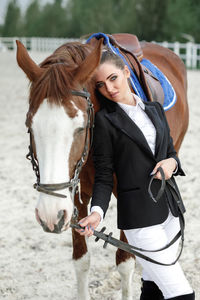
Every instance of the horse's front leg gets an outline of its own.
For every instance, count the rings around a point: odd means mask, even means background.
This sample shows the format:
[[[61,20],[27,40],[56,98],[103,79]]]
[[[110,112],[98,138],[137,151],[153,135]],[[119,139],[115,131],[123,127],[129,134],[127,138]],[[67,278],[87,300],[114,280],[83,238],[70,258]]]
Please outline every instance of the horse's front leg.
[[[89,300],[90,298],[88,284],[88,275],[90,267],[90,256],[88,251],[87,246],[86,240],[84,236],[82,236],[73,229],[72,231],[73,243],[73,257],[75,269],[77,280],[77,299],[80,300]],[[79,220],[87,215],[87,205],[78,203],[77,207],[79,212]],[[83,202],[85,202],[83,198]]]
[[[130,254],[122,250],[118,249],[116,253],[116,262],[117,268],[120,274],[121,278],[122,299],[123,300],[132,300],[132,278],[135,267],[135,258]],[[122,230],[120,233],[120,240],[127,242],[126,238]]]
[[[80,300],[88,300],[90,299],[88,285],[88,276],[90,265],[90,256],[88,252],[86,243],[85,238],[73,230],[73,242],[73,254],[74,264],[75,268],[77,281],[77,299]]]

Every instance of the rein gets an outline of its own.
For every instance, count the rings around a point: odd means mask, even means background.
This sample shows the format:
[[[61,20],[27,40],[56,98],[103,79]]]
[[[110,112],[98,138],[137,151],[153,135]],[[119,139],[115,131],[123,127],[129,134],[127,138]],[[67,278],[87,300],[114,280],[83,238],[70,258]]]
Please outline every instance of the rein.
[[[79,191],[79,201],[80,199],[80,181],[79,177],[82,167],[86,160],[89,152],[89,145],[91,146],[93,138],[94,115],[94,110],[93,105],[90,99],[90,94],[86,90],[78,91],[72,90],[71,93],[73,95],[82,97],[86,99],[88,105],[87,108],[87,114],[88,118],[86,128],[85,142],[83,151],[80,159],[77,163],[74,174],[74,176],[70,181],[61,183],[53,184],[41,184],[40,181],[39,165],[37,160],[34,154],[33,147],[33,140],[31,128],[27,129],[30,136],[29,153],[25,157],[30,160],[32,164],[32,167],[35,173],[37,181],[33,186],[37,191],[54,196],[62,198],[66,198],[66,196],[60,193],[57,193],[57,191],[62,190],[66,188],[70,188],[71,190],[73,202],[74,202],[75,193]],[[90,141],[89,138],[89,129],[90,131]]]
[[[152,175],[149,185],[148,190],[151,199],[155,202],[159,201],[164,191],[166,184],[168,184],[171,190],[174,199],[178,205],[179,213],[180,230],[172,240],[168,244],[161,248],[154,250],[150,250],[136,247],[112,237],[112,232],[105,234],[106,227],[104,227],[99,231],[94,230],[94,236],[96,236],[95,243],[100,239],[105,241],[103,248],[107,248],[106,247],[108,243],[129,253],[139,257],[149,262],[159,265],[166,266],[170,266],[175,264],[179,259],[182,253],[184,241],[184,231],[185,223],[183,214],[181,209],[180,202],[180,195],[171,179],[165,181],[165,177],[163,169],[161,167],[157,169],[161,174],[162,180],[161,187],[156,197],[154,197],[151,191],[151,186],[156,174]],[[169,263],[165,263],[159,262],[141,253],[142,252],[146,252],[153,253],[158,252],[164,250],[168,248],[176,242],[181,236],[181,244],[180,251],[176,258],[173,262]],[[71,228],[81,229],[85,229],[82,227],[78,224],[70,224]]]

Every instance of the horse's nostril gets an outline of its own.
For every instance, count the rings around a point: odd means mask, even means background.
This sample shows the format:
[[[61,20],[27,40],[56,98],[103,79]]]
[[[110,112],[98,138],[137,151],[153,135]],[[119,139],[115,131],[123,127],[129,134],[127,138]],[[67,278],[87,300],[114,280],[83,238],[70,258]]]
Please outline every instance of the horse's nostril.
[[[60,210],[57,215],[59,221],[57,225],[57,229],[58,227],[60,231],[61,230],[65,223],[66,211],[64,210]]]
[[[64,216],[64,212],[66,212],[64,210],[60,210],[57,215],[57,218],[60,219]]]

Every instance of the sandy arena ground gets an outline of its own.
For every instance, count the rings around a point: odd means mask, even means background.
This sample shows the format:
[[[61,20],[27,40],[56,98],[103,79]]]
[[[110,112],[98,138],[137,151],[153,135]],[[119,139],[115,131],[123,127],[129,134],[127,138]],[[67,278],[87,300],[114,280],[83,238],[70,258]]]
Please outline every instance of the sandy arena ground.
[[[30,163],[25,160],[28,143],[28,137],[24,123],[27,109],[28,87],[28,81],[16,63],[14,52],[0,53],[0,192],[0,299],[15,300],[42,300],[47,299],[52,300],[76,300],[76,281],[73,263],[71,259],[72,247],[70,230],[60,235],[44,233],[35,220],[34,210],[38,194],[32,188],[35,178]],[[180,153],[182,164],[187,176],[178,179],[187,210],[186,219],[185,246],[180,262],[192,286],[196,292],[196,299],[200,300],[200,185],[199,177],[200,163],[200,71],[188,71],[189,87],[188,91],[190,111],[190,125]],[[102,248],[103,242],[95,243],[93,236],[89,241],[91,252],[91,268],[89,282],[89,289],[92,300],[120,300],[120,278],[115,266],[115,248],[109,245],[106,251]],[[108,232],[113,231],[116,238],[119,234],[116,225],[116,209],[115,200],[112,199],[105,223]],[[139,299],[140,279],[140,269],[137,265],[133,280],[133,299]],[[38,62],[42,61],[48,53],[31,53],[32,57]]]

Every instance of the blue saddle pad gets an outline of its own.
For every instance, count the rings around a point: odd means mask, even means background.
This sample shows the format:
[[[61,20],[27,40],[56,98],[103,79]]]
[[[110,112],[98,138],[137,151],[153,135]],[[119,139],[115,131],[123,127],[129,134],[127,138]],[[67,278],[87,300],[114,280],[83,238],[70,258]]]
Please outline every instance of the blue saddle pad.
[[[168,110],[175,104],[176,100],[177,99],[176,94],[172,86],[164,74],[153,64],[148,60],[144,58],[141,62],[144,66],[152,72],[152,73],[160,82],[164,92],[164,102],[163,106],[164,110]],[[127,65],[130,71],[130,79],[132,87],[135,92],[142,100],[147,101],[149,101],[148,100],[137,77],[122,54],[120,53],[118,48],[114,47],[110,42],[109,37],[105,34],[100,32],[98,33],[93,34],[87,39],[86,43],[87,43],[93,38],[99,39],[103,37],[104,39],[104,45],[108,45],[106,46],[113,52],[121,57],[126,65]]]
[[[152,72],[152,73],[160,82],[164,92],[164,102],[163,107],[165,111],[170,109],[176,102],[177,98],[175,91],[173,87],[165,75],[152,63],[148,60],[147,59],[143,59],[141,62],[142,66],[143,65]]]

